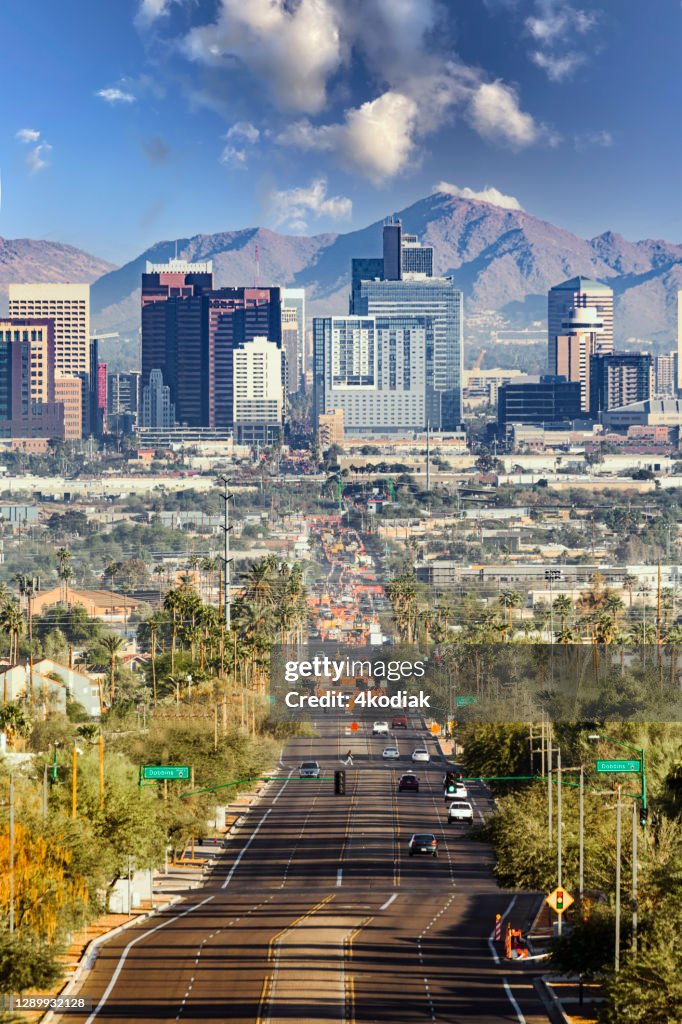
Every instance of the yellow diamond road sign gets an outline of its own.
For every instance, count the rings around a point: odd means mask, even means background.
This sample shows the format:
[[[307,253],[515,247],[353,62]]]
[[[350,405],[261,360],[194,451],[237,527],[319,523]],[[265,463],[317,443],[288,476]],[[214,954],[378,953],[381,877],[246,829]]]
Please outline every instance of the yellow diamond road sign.
[[[575,901],[571,894],[566,890],[562,888],[557,888],[546,897],[546,903],[558,914],[564,913]]]

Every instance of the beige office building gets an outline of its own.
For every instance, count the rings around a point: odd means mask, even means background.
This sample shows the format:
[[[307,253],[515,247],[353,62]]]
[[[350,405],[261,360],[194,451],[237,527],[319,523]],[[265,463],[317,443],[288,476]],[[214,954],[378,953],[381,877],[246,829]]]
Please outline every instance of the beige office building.
[[[550,338],[548,363],[550,375],[564,376],[567,381],[579,382],[581,386],[581,409],[588,412],[590,405],[590,356],[611,351],[610,343],[604,341],[604,324],[594,307],[573,307],[561,324],[560,333]]]
[[[10,317],[51,318],[54,322],[55,358],[55,371],[72,376],[82,373],[89,373],[90,303],[89,298],[90,288],[88,284],[52,283],[34,284],[9,284],[9,305]]]

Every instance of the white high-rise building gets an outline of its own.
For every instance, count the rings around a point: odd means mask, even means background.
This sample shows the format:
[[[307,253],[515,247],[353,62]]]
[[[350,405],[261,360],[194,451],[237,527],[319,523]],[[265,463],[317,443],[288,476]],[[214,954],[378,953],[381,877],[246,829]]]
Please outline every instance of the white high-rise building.
[[[586,277],[578,276],[565,281],[551,288],[548,293],[548,346],[552,345],[553,341],[562,331],[563,325],[572,309],[588,308],[595,309],[601,323],[601,351],[605,353],[612,352],[614,348],[613,320],[614,304],[613,290],[606,284]],[[552,372],[550,355],[550,374]]]
[[[67,376],[90,373],[90,354],[89,350],[90,328],[90,286],[86,284],[54,283],[9,284],[9,308],[11,317],[51,318],[54,322],[55,354],[55,371]]]
[[[175,426],[175,406],[171,401],[170,388],[163,384],[163,375],[161,369],[155,369],[150,372],[148,384],[143,387],[141,426],[154,429],[168,429]]]
[[[236,443],[276,443],[281,437],[284,408],[284,391],[282,349],[275,343],[262,336],[258,336],[241,344],[233,352],[233,414]]]
[[[315,318],[313,322],[314,348],[314,403],[316,424],[320,418],[340,410],[343,414],[344,432],[347,436],[409,436],[423,431],[429,422],[433,422],[433,410],[436,400],[433,385],[434,330],[431,317],[390,317],[349,316],[341,317]]]

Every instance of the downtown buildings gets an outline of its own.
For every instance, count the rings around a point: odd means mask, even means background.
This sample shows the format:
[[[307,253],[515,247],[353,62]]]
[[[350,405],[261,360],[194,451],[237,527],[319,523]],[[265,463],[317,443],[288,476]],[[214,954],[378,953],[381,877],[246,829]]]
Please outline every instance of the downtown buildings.
[[[235,368],[235,354],[259,337],[280,354],[267,362],[269,367],[279,358],[280,369],[279,388],[286,386],[285,362],[282,358],[282,311],[281,290],[277,287],[256,287],[214,288],[212,264],[172,260],[167,264],[148,264],[142,276],[141,318],[142,332],[142,382],[143,394],[142,427],[165,428],[169,423],[157,421],[159,416],[165,421],[173,408],[175,421],[182,426],[215,430],[232,430],[235,426],[235,402],[249,360],[237,359],[239,373]],[[261,436],[273,438],[272,422],[262,423]],[[254,422],[249,420],[249,436],[258,433]],[[284,403],[282,396],[277,404],[283,414]],[[168,387],[168,398],[163,397],[162,387]],[[152,402],[151,391],[152,383],[156,398]],[[281,434],[282,418],[277,431]]]
[[[463,299],[450,277],[433,277],[433,249],[421,245],[415,235],[403,235],[401,222],[392,219],[383,226],[383,257],[353,258],[351,266],[351,285],[349,317],[317,317],[313,323],[313,405],[316,425],[336,410],[342,410],[346,432],[356,436],[414,434],[429,428],[457,432],[462,422],[462,364]]]

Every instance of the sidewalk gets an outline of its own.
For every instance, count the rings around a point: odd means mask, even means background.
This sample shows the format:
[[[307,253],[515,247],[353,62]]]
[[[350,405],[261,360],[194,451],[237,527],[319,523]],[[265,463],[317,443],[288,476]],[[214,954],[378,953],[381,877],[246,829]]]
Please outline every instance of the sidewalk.
[[[585,982],[582,991],[583,1003],[580,1005],[581,987],[578,980],[551,973],[538,979],[538,984],[544,988],[550,1001],[554,1005],[566,1024],[593,1024],[598,1020],[600,1003],[599,987],[597,983]],[[528,937],[535,951],[542,951],[549,947],[553,934],[553,928],[556,917],[547,904],[543,901],[530,929]]]

